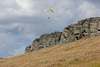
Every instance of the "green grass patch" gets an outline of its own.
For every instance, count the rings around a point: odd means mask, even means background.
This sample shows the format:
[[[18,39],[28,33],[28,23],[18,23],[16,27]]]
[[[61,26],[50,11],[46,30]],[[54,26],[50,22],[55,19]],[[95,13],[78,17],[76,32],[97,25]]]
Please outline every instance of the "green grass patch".
[[[100,67],[100,63],[95,63],[90,66],[92,67]]]
[[[79,60],[75,61],[75,60],[68,63],[71,65],[77,65],[87,63],[90,61],[88,60]]]

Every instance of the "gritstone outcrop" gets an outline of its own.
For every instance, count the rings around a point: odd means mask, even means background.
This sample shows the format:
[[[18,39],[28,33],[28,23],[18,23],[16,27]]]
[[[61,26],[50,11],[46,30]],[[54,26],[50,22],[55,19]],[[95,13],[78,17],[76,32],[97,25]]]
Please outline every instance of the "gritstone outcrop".
[[[62,32],[55,31],[57,32],[49,34],[44,34],[41,36],[39,37],[41,38],[36,38],[33,42],[33,44],[26,47],[25,52],[25,53],[32,52],[33,51],[42,49],[50,47],[57,45],[59,45],[61,38],[60,40]]]
[[[51,47],[57,45],[63,44],[66,43],[71,42],[85,38],[85,39],[88,38],[95,37],[96,36],[100,36],[100,17],[96,17],[94,18],[90,18],[78,21],[78,23],[74,24],[71,25],[64,28],[63,32],[59,32],[57,31],[53,33],[49,34],[44,34],[38,38],[34,40],[32,45],[27,46],[25,50],[25,53],[32,52],[33,51],[42,49]]]

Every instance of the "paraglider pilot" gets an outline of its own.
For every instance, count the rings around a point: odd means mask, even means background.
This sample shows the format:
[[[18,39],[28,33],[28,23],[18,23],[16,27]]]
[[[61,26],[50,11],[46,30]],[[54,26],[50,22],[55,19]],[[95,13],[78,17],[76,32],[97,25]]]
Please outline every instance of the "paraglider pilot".
[[[48,19],[50,18],[49,16]]]

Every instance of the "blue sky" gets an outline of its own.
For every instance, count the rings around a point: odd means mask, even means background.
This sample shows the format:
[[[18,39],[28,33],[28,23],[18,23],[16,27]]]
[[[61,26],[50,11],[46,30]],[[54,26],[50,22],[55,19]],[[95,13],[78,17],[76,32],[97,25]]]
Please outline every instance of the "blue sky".
[[[40,37],[42,34],[47,33],[51,33],[57,30],[61,31],[62,32],[65,27],[71,24],[73,24],[77,22],[77,21],[85,18],[94,17],[99,17],[100,15],[100,0],[0,0],[0,57],[9,57],[18,55],[23,54],[24,54],[25,48],[26,46],[31,45],[34,39]],[[44,12],[45,9],[47,9],[49,8],[55,11],[53,12],[55,13],[49,12],[51,11]],[[50,19],[47,18],[50,17]]]

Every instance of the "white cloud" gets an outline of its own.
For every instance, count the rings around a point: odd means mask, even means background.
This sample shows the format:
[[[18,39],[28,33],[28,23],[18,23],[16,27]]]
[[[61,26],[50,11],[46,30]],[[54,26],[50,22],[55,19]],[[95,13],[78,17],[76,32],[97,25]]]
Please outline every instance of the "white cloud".
[[[56,10],[59,10],[57,11],[55,17],[56,15],[55,20],[60,21],[62,21],[66,19],[71,19],[73,17],[73,13],[69,10],[67,10],[63,8],[64,9],[61,8]]]
[[[5,8],[8,7],[15,7],[16,3],[16,1],[14,0],[2,0],[4,1],[0,0],[0,6],[5,7]]]
[[[1,17],[5,18],[3,17],[8,17],[12,15],[15,16],[30,16],[35,15],[36,11],[34,8],[35,7],[34,3],[36,3],[31,1],[33,0],[5,0],[0,2],[1,5],[0,6],[3,8],[1,9],[0,10],[0,17],[3,18]]]
[[[34,38],[34,33],[32,33],[30,27],[31,29],[30,25],[19,23],[14,23],[12,24],[0,25],[0,30],[1,28],[0,33],[0,57],[14,56],[17,55],[22,54],[24,50],[22,50],[26,47],[23,48],[22,46],[28,45],[32,43]]]
[[[34,6],[31,0],[16,0],[16,2],[20,7],[22,9],[32,9],[33,5]]]
[[[91,3],[87,1],[84,2],[80,5],[78,9],[81,13],[80,12],[80,17],[89,17],[100,16],[100,9],[99,9],[94,5]]]

